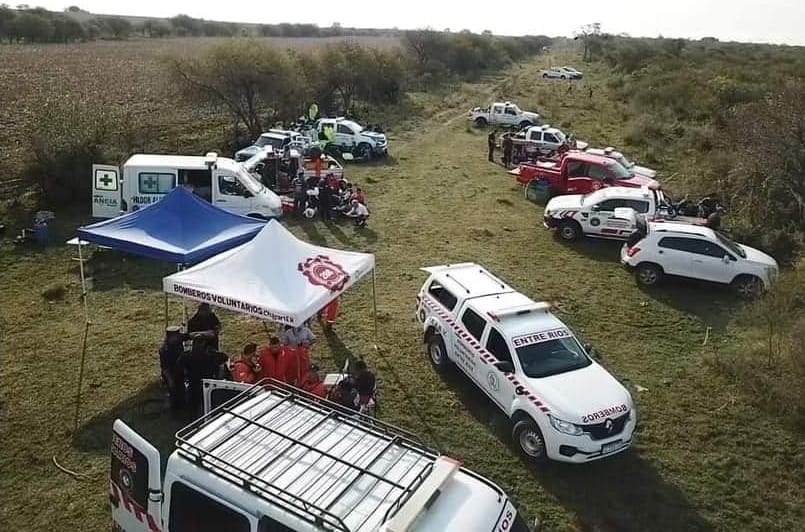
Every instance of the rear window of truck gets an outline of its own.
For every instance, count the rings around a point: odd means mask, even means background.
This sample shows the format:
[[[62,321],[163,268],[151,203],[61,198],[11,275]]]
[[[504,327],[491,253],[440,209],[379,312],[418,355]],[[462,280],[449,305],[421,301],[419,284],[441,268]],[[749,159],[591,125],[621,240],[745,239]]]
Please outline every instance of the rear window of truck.
[[[447,309],[453,311],[457,302],[457,297],[439,283],[437,281],[433,281],[428,288],[428,293]]]

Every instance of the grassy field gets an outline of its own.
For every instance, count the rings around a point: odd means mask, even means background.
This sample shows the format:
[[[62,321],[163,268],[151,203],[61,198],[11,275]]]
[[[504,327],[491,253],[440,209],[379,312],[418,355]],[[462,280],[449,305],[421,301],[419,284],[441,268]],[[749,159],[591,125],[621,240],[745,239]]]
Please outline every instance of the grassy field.
[[[618,144],[622,138],[618,109],[608,98],[602,65],[584,69],[588,80],[568,94],[566,83],[541,81],[537,73],[550,59],[544,58],[479,84],[462,86],[443,98],[416,96],[430,112],[406,130],[393,131],[389,164],[348,168],[352,179],[365,188],[373,212],[368,229],[357,231],[350,225],[287,221],[294,234],[316,243],[376,253],[381,351],[373,351],[370,286],[363,282],[345,296],[335,334],[316,345],[313,357],[332,370],[348,356],[364,356],[381,380],[382,418],[418,433],[430,443],[503,486],[529,517],[539,516],[546,530],[634,531],[655,530],[797,530],[805,520],[805,439],[787,421],[760,410],[754,397],[711,368],[706,359],[740,340],[731,324],[742,305],[724,291],[704,286],[673,283],[651,292],[641,291],[617,262],[618,244],[590,241],[566,246],[541,227],[541,209],[527,201],[501,166],[485,161],[485,133],[467,127],[465,110],[495,98],[513,99],[594,144]],[[88,264],[91,276],[89,345],[81,422],[76,433],[72,424],[79,356],[84,325],[76,263],[68,246],[56,245],[46,250],[12,248],[6,239],[2,252],[2,362],[0,368],[3,420],[0,490],[3,494],[0,521],[3,530],[86,530],[109,529],[107,496],[108,446],[112,420],[121,417],[169,452],[174,431],[183,423],[164,412],[158,381],[157,347],[161,339],[163,303],[160,278],[174,267],[108,251],[96,252]],[[584,466],[549,465],[537,470],[526,465],[509,445],[507,421],[460,375],[437,376],[429,366],[414,317],[414,295],[424,279],[420,266],[459,261],[478,261],[533,298],[553,302],[561,318],[603,354],[603,363],[623,381],[646,391],[633,391],[640,418],[636,449],[626,455]],[[233,353],[247,340],[266,341],[261,323],[226,313],[223,347]],[[54,240],[61,243],[90,218],[84,213],[60,213]],[[58,471],[52,458],[81,475],[78,479]],[[181,320],[181,302],[171,301],[172,320]]]

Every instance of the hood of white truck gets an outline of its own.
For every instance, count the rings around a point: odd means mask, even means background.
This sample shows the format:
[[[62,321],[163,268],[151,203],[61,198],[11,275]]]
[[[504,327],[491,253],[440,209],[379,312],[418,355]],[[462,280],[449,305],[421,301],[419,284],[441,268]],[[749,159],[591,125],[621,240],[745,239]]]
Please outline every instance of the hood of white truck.
[[[526,379],[530,386],[537,396],[551,408],[551,413],[562,420],[577,424],[589,424],[602,422],[606,419],[618,417],[633,409],[632,399],[627,389],[599,364],[593,363],[587,367],[548,377]]]
[[[579,210],[582,206],[582,200],[584,196],[579,194],[573,194],[569,195],[562,195],[551,198],[545,206],[545,213],[552,213],[558,210],[569,209],[574,209]]]

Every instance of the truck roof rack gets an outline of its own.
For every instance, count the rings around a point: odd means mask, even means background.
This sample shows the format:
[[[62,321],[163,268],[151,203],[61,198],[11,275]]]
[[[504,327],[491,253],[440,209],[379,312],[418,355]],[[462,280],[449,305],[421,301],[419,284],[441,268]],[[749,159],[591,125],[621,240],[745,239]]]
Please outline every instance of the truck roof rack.
[[[430,449],[415,436],[404,430],[358,413],[275,380],[266,378],[176,433],[176,446],[179,454],[209,472],[318,527],[346,532],[364,532],[376,529],[400,512],[402,521],[426,508],[455,469],[445,465],[438,452]],[[419,489],[429,492],[427,504],[419,504]]]

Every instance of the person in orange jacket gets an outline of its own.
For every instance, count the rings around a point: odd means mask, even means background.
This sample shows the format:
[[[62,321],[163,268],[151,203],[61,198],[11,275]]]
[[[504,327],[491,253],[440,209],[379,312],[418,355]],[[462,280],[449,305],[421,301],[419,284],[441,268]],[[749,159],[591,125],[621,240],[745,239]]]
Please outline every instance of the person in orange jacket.
[[[260,374],[262,370],[257,352],[257,345],[253,343],[247,343],[244,347],[240,358],[233,363],[231,371],[233,380],[247,384],[255,384],[259,379]]]
[[[328,391],[318,372],[319,368],[315,365],[312,365],[300,387],[307,392],[322,398],[327,398]]]
[[[287,364],[286,365],[286,382],[295,386],[301,388],[303,383],[306,382],[310,366],[310,356],[309,345],[307,341],[302,341],[293,349],[286,347]]]
[[[339,307],[339,299],[337,296],[318,313],[318,318],[320,322],[323,322],[323,327],[327,330],[331,330],[332,326],[335,322],[338,315]]]
[[[261,367],[260,378],[271,378],[283,381],[286,381],[288,357],[288,353],[289,349],[281,345],[279,338],[271,335],[268,346],[263,346],[259,352],[259,358]]]

